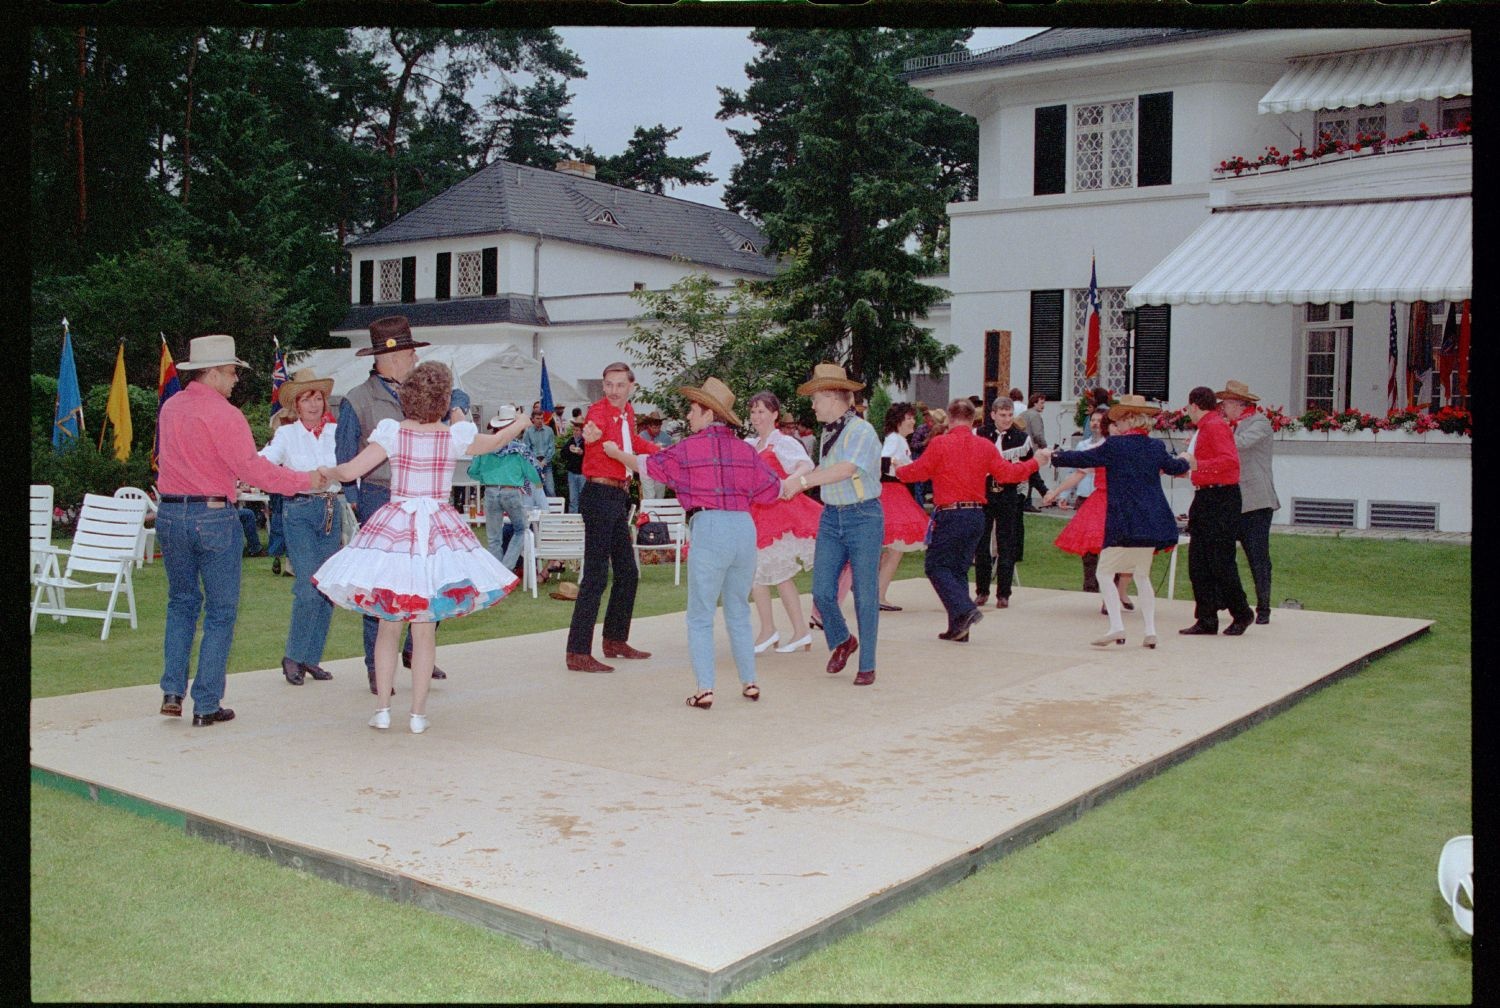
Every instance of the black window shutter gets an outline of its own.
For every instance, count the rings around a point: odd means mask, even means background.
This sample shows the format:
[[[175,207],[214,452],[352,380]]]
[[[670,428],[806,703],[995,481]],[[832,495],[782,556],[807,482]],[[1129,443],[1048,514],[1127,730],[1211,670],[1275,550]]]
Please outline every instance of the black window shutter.
[[[441,252],[436,254],[435,273],[435,299],[445,300],[450,298],[451,278],[451,252]]]
[[[1026,391],[1027,398],[1039,393],[1043,394],[1050,400],[1061,400],[1062,394],[1063,310],[1063,290],[1058,290],[1031,291],[1028,385]]]
[[[374,283],[374,261],[367,259],[359,262],[358,303],[362,305],[369,305],[373,303]]]
[[[1169,396],[1170,324],[1170,305],[1146,305],[1138,308],[1136,318],[1134,367],[1133,374],[1135,392],[1148,398],[1165,401]]]
[[[410,303],[416,300],[415,292],[416,282],[416,256],[411,256],[402,258],[401,291],[401,302]]]
[[[1137,186],[1171,185],[1172,171],[1172,92],[1139,95],[1138,103],[1138,123]]]
[[[498,288],[498,266],[497,257],[498,247],[493,246],[482,248],[482,282],[481,295],[486,296],[493,296],[497,294]]]
[[[1066,121],[1067,107],[1063,105],[1036,108],[1035,112],[1034,147],[1034,195],[1062,193],[1066,191]]]

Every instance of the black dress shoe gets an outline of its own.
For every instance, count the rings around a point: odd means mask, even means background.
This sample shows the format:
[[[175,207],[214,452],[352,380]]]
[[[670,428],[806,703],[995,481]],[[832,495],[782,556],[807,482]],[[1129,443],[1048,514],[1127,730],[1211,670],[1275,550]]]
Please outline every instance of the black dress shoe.
[[[284,657],[281,664],[285,679],[289,684],[297,686],[304,685],[304,674],[301,664],[288,657]]]
[[[1258,625],[1268,625],[1270,622],[1270,613],[1265,611],[1261,611],[1256,613],[1255,622]]]
[[[273,558],[271,569],[272,576],[279,576],[281,573],[281,558],[279,556]]]
[[[1251,613],[1247,613],[1234,618],[1230,625],[1223,630],[1223,635],[1234,636],[1242,635],[1245,631],[1254,621],[1254,615]]]
[[[234,719],[235,715],[232,709],[222,707],[215,711],[207,714],[194,714],[192,722],[193,726],[208,726],[220,722],[226,722]]]
[[[960,615],[954,622],[954,640],[966,636],[970,628],[983,618],[983,611],[976,606],[966,613]]]
[[[182,712],[182,704],[183,696],[174,694],[164,694],[160,710],[160,714],[167,716],[181,717]]]
[[[1209,627],[1199,623],[1196,623],[1188,627],[1178,631],[1183,635],[1216,635],[1218,632],[1217,627]]]
[[[313,679],[320,681],[325,681],[333,679],[332,673],[315,664],[299,663],[299,668],[305,675],[311,675]]]

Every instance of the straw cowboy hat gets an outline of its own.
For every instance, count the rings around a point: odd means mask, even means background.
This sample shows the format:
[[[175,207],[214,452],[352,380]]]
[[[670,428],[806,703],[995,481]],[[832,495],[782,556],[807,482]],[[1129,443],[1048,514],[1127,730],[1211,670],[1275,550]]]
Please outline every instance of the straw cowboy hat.
[[[279,387],[279,401],[283,408],[294,405],[298,397],[305,392],[314,390],[322,392],[325,400],[331,395],[334,383],[333,377],[319,378],[312,368],[300,368]]]
[[[1235,380],[1228,380],[1225,389],[1214,393],[1219,400],[1232,399],[1248,402],[1258,402],[1259,397],[1252,394],[1245,383]]]
[[[826,390],[844,390],[853,391],[865,388],[863,383],[855,381],[849,378],[844,367],[836,364],[824,362],[815,366],[811,379],[799,386],[796,391],[798,395],[810,395],[816,392]]]
[[[507,403],[500,406],[489,422],[489,427],[493,430],[503,430],[515,422],[519,416],[519,410],[517,406]]]
[[[733,412],[736,397],[732,391],[717,378],[711,377],[706,380],[701,388],[681,387],[678,392],[691,401],[710,410],[727,423],[735,427],[743,426],[742,422]]]
[[[568,581],[560,581],[556,589],[549,594],[552,599],[563,601],[575,601],[578,597],[579,592],[577,583]]]
[[[414,349],[431,345],[427,342],[413,340],[408,318],[401,315],[391,315],[374,320],[370,325],[371,347],[356,351],[356,356],[365,356],[376,355],[408,349]]]
[[[227,335],[215,334],[197,337],[190,340],[189,358],[176,364],[177,371],[187,371],[211,368],[231,364],[250,371],[250,366],[235,356],[234,337]]]
[[[664,419],[657,406],[653,406],[649,412],[641,413],[636,413],[636,418],[639,423],[647,423],[649,422],[662,423]]]
[[[1153,415],[1161,412],[1161,407],[1150,402],[1143,396],[1135,394],[1126,394],[1119,397],[1116,403],[1110,407],[1108,415],[1110,420],[1118,420],[1128,416],[1143,415]]]

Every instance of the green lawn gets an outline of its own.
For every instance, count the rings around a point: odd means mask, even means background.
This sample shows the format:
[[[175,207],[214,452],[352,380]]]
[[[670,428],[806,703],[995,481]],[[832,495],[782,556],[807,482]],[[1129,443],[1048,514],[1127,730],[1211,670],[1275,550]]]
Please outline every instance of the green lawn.
[[[1467,1002],[1473,999],[1471,948],[1435,891],[1436,858],[1446,838],[1471,831],[1470,549],[1452,545],[1275,535],[1276,598],[1295,597],[1307,608],[1434,618],[1433,632],[1271,719],[1155,777],[1039,841],[734,994],[733,1002],[970,1002]],[[376,898],[190,837],[158,822],[35,783],[31,788],[31,996],[36,1000],[368,1001],[662,1001],[666,995],[445,917]],[[157,563],[137,572],[142,627],[116,626],[101,644],[98,621],[43,622],[31,640],[33,697],[157,681],[165,580]],[[289,579],[271,577],[264,559],[247,562],[231,671],[277,666],[289,615]],[[490,612],[444,624],[439,643],[499,637],[566,626],[568,604],[517,594]],[[1050,547],[1055,520],[1028,517],[1026,586],[1076,589],[1079,563]],[[645,568],[637,615],[681,609],[669,566]],[[359,654],[357,618],[342,611],[335,616],[328,657]],[[904,560],[899,577],[920,576],[920,555]]]

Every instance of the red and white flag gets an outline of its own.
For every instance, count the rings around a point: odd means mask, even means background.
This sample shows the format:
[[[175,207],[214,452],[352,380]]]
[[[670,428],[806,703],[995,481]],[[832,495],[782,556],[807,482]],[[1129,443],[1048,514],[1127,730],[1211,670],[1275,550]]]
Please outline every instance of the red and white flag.
[[[1085,351],[1084,374],[1085,379],[1093,379],[1097,382],[1099,375],[1100,335],[1101,321],[1096,269],[1093,255],[1091,253],[1091,278],[1088,293],[1088,306],[1087,333]]]

